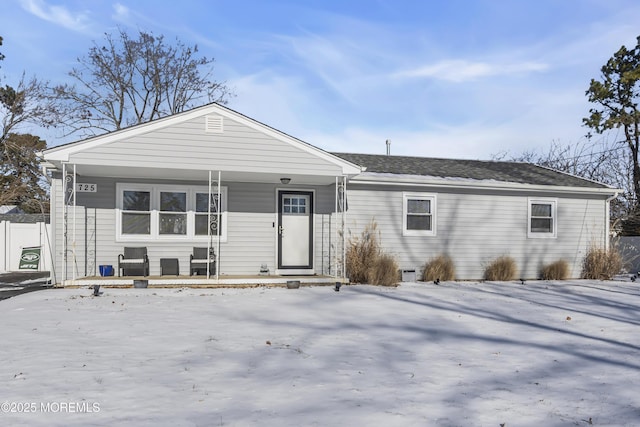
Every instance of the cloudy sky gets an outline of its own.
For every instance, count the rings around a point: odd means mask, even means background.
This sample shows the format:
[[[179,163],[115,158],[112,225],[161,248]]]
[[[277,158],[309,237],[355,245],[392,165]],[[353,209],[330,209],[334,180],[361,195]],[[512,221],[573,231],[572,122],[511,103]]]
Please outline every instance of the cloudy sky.
[[[514,155],[526,150],[547,148],[553,141],[574,145],[587,133],[581,121],[590,108],[585,95],[590,79],[599,77],[600,67],[623,45],[633,47],[640,32],[640,3],[635,0],[265,0],[186,0],[174,1],[152,0],[3,0],[0,15],[0,34],[5,40],[0,50],[6,57],[0,65],[5,84],[15,82],[22,72],[56,83],[64,82],[77,57],[85,55],[93,44],[119,27],[131,32],[143,30],[198,46],[202,54],[216,59],[215,78],[226,82],[236,92],[228,107],[326,150],[384,154],[386,138],[392,140],[391,154],[487,159],[504,150]],[[47,134],[49,146],[63,142]]]

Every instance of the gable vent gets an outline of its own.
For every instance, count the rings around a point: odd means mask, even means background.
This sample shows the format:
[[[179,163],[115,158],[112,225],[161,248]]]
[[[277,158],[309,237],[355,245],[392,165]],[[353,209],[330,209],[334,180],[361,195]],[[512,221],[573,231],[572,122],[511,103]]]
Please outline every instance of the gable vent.
[[[208,133],[223,133],[223,116],[215,116],[209,115],[205,117],[205,131]]]

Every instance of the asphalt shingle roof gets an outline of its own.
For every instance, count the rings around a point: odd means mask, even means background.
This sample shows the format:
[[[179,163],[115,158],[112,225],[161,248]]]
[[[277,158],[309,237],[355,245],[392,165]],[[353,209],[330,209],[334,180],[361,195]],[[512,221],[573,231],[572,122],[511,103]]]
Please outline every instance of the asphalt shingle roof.
[[[0,221],[6,221],[14,223],[31,223],[44,222],[48,224],[50,223],[50,214],[26,214],[20,213],[18,214],[0,214]]]
[[[590,188],[608,188],[608,186],[571,175],[532,164],[519,162],[449,159],[403,156],[395,156],[349,153],[332,153],[332,154],[357,165],[366,167],[366,172],[426,176],[446,178],[461,178],[479,180],[492,180],[504,182],[538,185],[560,186]]]

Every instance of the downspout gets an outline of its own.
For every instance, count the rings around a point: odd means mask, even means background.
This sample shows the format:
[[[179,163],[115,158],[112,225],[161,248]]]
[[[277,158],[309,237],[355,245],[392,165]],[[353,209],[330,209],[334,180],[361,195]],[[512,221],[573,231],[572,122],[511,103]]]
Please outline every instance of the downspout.
[[[605,237],[604,235],[605,241],[605,250],[608,251],[610,247],[610,202],[616,198],[617,198],[619,194],[618,191],[614,191],[613,195],[609,197],[605,201]]]

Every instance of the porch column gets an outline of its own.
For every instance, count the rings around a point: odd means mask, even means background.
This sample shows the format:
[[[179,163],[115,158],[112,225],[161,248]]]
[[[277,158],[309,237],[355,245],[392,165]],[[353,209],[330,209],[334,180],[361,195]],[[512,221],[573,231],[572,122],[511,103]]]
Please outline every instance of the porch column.
[[[342,278],[346,280],[346,246],[345,227],[347,219],[347,177],[343,175],[343,193],[342,202],[343,206],[342,213],[342,226],[341,233],[343,237],[343,251],[342,274]]]
[[[67,240],[67,206],[66,208],[67,200],[67,187],[66,164],[63,162],[62,167],[62,219],[63,217],[62,226],[62,284],[66,280],[67,258]],[[55,209],[55,205],[51,208]]]
[[[346,216],[346,176],[338,177],[336,175],[335,182],[336,195],[335,200],[335,211],[337,224],[335,226],[335,246],[336,250],[334,268],[335,275],[346,279],[346,238],[345,234]]]
[[[212,241],[213,236],[211,232],[212,217],[211,213],[212,203],[212,199],[215,201],[216,229],[217,242],[216,243],[216,255],[215,272],[216,280],[220,279],[219,278],[220,252],[221,220],[221,171],[218,171],[217,175],[217,184],[215,187],[216,198],[214,199],[212,197],[214,189],[213,190],[212,182],[213,172],[209,170],[208,195],[208,237],[207,260],[207,277],[209,280],[211,273],[210,268]]]
[[[76,230],[77,218],[76,219],[77,206],[77,200],[76,196],[77,182],[76,163],[73,166],[73,185],[72,189],[73,205],[73,229],[72,252],[72,277],[75,282],[76,278],[77,268],[76,246],[77,242],[76,235],[77,228]]]
[[[73,215],[71,227],[72,235],[71,247],[72,259],[72,279],[76,280],[76,271],[74,267],[76,266],[76,182],[77,176],[75,163],[73,166],[73,171],[70,176],[66,163],[62,163],[62,168],[62,193],[63,198],[62,211],[63,216],[62,227],[62,242],[63,246],[62,271],[62,283],[67,279],[67,271],[69,264],[68,255],[69,249],[68,245],[69,231],[69,205],[73,204]]]

